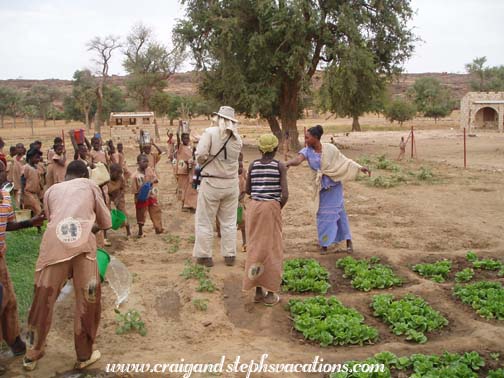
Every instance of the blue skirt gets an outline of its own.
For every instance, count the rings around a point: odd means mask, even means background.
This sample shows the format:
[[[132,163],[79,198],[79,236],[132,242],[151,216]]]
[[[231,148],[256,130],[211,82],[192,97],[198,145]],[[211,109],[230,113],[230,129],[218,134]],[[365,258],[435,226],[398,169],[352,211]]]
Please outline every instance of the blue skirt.
[[[326,189],[322,189],[320,192],[320,203],[317,215],[317,225],[319,244],[323,247],[327,247],[334,243],[338,243],[345,240],[350,240],[352,239],[347,215],[344,207],[342,187],[337,186],[333,186]]]

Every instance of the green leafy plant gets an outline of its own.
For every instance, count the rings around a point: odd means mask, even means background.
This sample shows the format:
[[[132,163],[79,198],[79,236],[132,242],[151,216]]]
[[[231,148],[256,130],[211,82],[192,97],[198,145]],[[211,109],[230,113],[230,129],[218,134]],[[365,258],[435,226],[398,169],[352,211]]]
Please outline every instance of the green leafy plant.
[[[394,300],[394,295],[387,294],[374,296],[371,305],[374,311],[373,315],[382,319],[391,326],[392,332],[397,335],[406,335],[406,339],[420,343],[425,343],[427,340],[425,333],[442,328],[448,324],[448,320],[435,310],[426,302],[420,297],[410,294],[405,295],[401,300]]]
[[[488,373],[487,378],[504,378],[504,369],[500,368],[499,369],[493,370],[489,370]]]
[[[500,353],[496,352],[494,352],[489,354],[490,358],[494,361],[498,361],[500,358]]]
[[[461,271],[455,274],[455,281],[460,283],[463,282],[467,282],[471,280],[474,276],[474,270],[471,268],[466,268]]]
[[[168,253],[172,254],[178,252],[178,251],[180,248],[181,239],[180,236],[176,235],[172,235],[170,234],[166,236],[165,236],[164,240],[169,244],[170,244],[170,246],[168,250]]]
[[[454,296],[460,299],[463,303],[471,306],[482,318],[491,319],[504,320],[504,289],[501,282],[481,281],[473,284],[461,285],[456,285],[453,290]]]
[[[425,263],[414,265],[412,269],[423,277],[428,278],[435,282],[442,283],[447,279],[449,273],[451,272],[452,262],[449,260],[443,259],[445,260],[438,261],[434,263]]]
[[[504,275],[500,273],[503,272],[504,274],[504,265],[500,261],[493,259],[489,258],[485,259],[480,259],[474,252],[470,251],[466,254],[467,261],[472,262],[474,269],[490,270],[494,271],[499,269],[499,276]]]
[[[481,356],[476,352],[468,352],[463,354],[446,352],[441,355],[434,355],[414,354],[408,357],[407,356],[399,357],[392,353],[388,352],[381,352],[368,359],[361,361],[348,361],[344,363],[351,368],[357,364],[371,364],[369,365],[381,364],[385,365],[383,371],[366,373],[356,372],[336,372],[331,374],[329,378],[392,378],[392,370],[400,370],[411,369],[413,373],[410,378],[477,378],[481,368],[485,366],[485,362]],[[489,371],[489,375],[493,372],[497,372],[496,375],[488,376],[494,378],[503,378],[502,372],[498,371],[504,369],[499,369],[496,371]]]
[[[140,313],[134,309],[129,310],[125,313],[121,313],[118,309],[115,309],[117,326],[116,330],[116,334],[121,335],[127,333],[131,331],[136,331],[142,336],[146,336],[147,332],[144,321],[143,323]]]
[[[188,243],[193,244],[195,243],[195,235],[190,235],[189,237],[188,235],[187,241]]]
[[[313,292],[322,294],[326,294],[331,285],[328,282],[329,274],[327,270],[323,267],[314,259],[292,259],[284,262],[284,271],[282,279],[282,288],[284,291],[301,292]]]
[[[198,280],[199,285],[197,286],[196,291],[201,292],[213,292],[217,290],[217,288],[208,275],[209,271],[207,267],[194,263],[188,259],[185,263],[185,267],[181,274],[186,280],[190,279],[194,279]]]
[[[335,296],[328,298],[317,296],[303,300],[292,299],[287,303],[294,321],[294,328],[303,334],[306,339],[317,342],[324,347],[331,345],[340,345],[372,343],[378,338],[378,331],[374,328],[363,324],[364,318],[357,310],[345,307]]]
[[[336,266],[344,270],[344,278],[351,278],[351,282],[353,287],[359,290],[365,291],[369,291],[376,288],[381,289],[388,288],[394,286],[398,286],[402,284],[402,280],[396,276],[390,267],[379,263],[380,259],[376,257],[374,257],[368,260],[364,259],[357,260],[350,256],[337,260]]]
[[[429,168],[421,167],[420,166],[420,170],[416,176],[419,181],[428,181],[433,179],[434,178],[434,174],[432,172]]]
[[[192,303],[195,308],[196,309],[200,311],[207,311],[208,307],[208,304],[209,300],[207,299],[194,299],[193,298]]]

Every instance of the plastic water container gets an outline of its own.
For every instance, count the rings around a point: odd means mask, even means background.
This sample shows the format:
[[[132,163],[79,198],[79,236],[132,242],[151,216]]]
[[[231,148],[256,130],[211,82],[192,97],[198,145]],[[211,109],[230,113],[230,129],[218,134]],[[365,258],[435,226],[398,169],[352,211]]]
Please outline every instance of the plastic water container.
[[[111,212],[112,228],[113,230],[117,230],[123,225],[127,218],[125,214],[119,210],[115,209],[112,209]]]
[[[77,144],[83,144],[85,141],[85,133],[84,135],[85,130],[83,129],[77,129],[79,130],[74,130],[74,137]]]
[[[107,268],[110,262],[110,257],[108,253],[102,249],[97,249],[96,259],[100,276],[102,282],[104,281],[107,270]]]

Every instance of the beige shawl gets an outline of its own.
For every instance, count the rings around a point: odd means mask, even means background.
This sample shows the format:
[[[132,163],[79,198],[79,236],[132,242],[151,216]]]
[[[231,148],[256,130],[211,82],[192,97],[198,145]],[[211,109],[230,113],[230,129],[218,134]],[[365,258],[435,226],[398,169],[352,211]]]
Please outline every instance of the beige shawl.
[[[335,145],[328,143],[322,143],[321,166],[320,170],[316,171],[312,171],[313,193],[312,193],[314,201],[314,211],[317,212],[319,207],[320,197],[320,191],[322,187],[322,177],[323,175],[327,176],[336,182],[341,181],[348,181],[356,179],[362,167],[359,164],[343,155]]]

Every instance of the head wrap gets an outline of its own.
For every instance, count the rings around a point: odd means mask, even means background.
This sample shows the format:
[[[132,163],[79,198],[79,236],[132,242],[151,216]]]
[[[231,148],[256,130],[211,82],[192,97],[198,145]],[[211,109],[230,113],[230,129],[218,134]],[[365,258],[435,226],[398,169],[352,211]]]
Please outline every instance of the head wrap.
[[[258,145],[259,143],[259,149],[262,153],[266,153],[273,152],[278,145],[279,143],[278,139],[275,135],[271,134],[264,134],[259,137]]]

